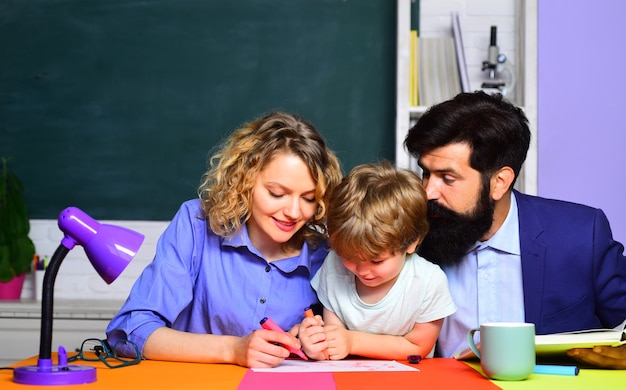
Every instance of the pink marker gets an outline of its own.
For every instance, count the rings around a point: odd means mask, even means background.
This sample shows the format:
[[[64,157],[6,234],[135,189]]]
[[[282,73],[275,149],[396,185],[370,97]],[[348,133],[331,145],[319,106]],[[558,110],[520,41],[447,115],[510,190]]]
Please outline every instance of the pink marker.
[[[261,327],[267,330],[277,331],[278,332],[287,333],[270,318],[265,316],[260,322]],[[308,360],[307,356],[299,349],[295,349],[291,347],[280,344],[290,352],[297,355],[303,359]]]

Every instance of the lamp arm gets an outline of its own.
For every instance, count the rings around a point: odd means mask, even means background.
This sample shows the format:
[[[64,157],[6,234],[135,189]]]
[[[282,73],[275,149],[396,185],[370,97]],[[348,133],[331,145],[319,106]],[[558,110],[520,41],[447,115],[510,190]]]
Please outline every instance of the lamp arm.
[[[53,319],[54,289],[55,280],[59,269],[62,262],[70,250],[62,244],[56,250],[53,255],[48,266],[45,271],[42,290],[41,324],[40,343],[39,360],[51,360],[52,349]]]

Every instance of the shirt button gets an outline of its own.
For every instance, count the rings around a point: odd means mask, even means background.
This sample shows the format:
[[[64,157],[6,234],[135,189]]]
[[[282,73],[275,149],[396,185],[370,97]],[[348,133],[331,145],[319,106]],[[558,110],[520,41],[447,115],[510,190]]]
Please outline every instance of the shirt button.
[[[271,268],[268,264],[265,269],[265,272],[270,272]]]
[[[258,301],[261,301],[259,302],[263,304],[266,303],[266,299],[264,298],[262,298]]]

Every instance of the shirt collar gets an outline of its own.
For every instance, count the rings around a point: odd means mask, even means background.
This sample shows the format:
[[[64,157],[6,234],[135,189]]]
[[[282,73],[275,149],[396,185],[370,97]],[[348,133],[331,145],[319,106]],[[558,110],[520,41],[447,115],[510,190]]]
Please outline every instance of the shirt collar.
[[[478,250],[488,247],[514,255],[520,255],[519,228],[519,220],[517,203],[514,193],[511,191],[511,200],[508,214],[502,225],[494,235],[486,241],[479,244],[478,246]]]
[[[305,242],[301,250],[299,255],[279,260],[273,261],[267,264],[273,265],[283,272],[290,273],[294,271],[299,267],[305,267],[311,274],[311,260],[309,254],[308,244]],[[222,245],[236,248],[245,247],[249,251],[257,256],[264,261],[267,262],[264,257],[256,247],[251,243],[247,229],[247,225],[245,223],[239,232],[232,235],[221,240]]]

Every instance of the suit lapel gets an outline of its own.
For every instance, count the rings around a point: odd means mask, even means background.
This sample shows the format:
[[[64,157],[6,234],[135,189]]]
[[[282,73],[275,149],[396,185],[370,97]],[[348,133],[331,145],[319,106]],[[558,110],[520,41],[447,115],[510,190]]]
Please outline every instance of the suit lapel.
[[[543,229],[538,217],[538,213],[533,204],[531,196],[525,195],[514,190],[518,208],[519,228],[522,272],[523,282],[525,314],[526,322],[530,322],[535,323],[537,328],[541,327],[542,300],[544,284],[545,262],[545,255],[546,247],[542,238]]]

